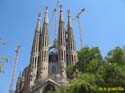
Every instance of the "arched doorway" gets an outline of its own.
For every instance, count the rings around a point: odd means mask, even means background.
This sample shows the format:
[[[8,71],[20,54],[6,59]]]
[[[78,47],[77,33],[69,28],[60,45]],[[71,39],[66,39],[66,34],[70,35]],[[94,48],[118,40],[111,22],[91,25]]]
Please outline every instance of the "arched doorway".
[[[50,84],[49,84],[44,88],[43,93],[54,93],[56,90],[54,86]]]

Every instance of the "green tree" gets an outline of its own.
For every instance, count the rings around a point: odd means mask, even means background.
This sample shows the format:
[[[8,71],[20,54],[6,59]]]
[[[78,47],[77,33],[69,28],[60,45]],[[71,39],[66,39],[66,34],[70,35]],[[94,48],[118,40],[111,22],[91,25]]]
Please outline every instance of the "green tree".
[[[111,51],[108,52],[106,59],[108,62],[112,63],[125,64],[125,50],[119,47],[115,47],[117,48],[111,50]]]
[[[96,73],[97,76],[99,81],[98,80],[98,85],[103,86],[109,87],[113,87],[118,86],[116,87],[120,86],[125,85],[125,79],[124,81],[125,75],[125,50],[119,47],[116,47],[116,48],[108,52],[107,56],[105,60],[102,65],[101,65]]]
[[[8,57],[4,56],[5,57],[1,57],[0,60],[0,74],[3,70],[3,64],[4,62],[8,62]]]
[[[75,65],[68,65],[66,70],[67,72],[67,76],[69,79],[73,79],[73,75],[76,69]]]
[[[87,73],[83,73],[85,74],[79,74],[78,77],[72,80],[71,81],[70,92],[73,93],[81,93],[85,91],[93,91],[97,89],[96,82],[96,76],[93,74]]]
[[[67,69],[67,74],[70,79],[74,79],[72,80],[71,81],[71,87],[69,89],[68,93],[82,93],[82,91],[95,90],[96,90],[97,86],[97,84],[96,84],[98,80],[97,81],[96,73],[98,69],[102,64],[103,63],[103,59],[100,51],[98,47],[88,48],[90,47],[85,47],[79,51],[78,54],[79,61],[75,66],[73,65],[68,66]]]
[[[70,77],[70,87],[61,87],[59,90],[63,92],[57,92],[60,93],[83,93],[85,91],[97,91],[99,87],[119,87],[123,87],[121,86],[125,85],[125,50],[124,48],[117,47],[108,52],[108,53],[105,59],[103,59],[100,51],[98,47],[88,48],[90,47],[84,47],[84,48],[79,51],[78,50],[78,54],[79,62],[75,65],[71,65],[67,67],[67,75],[69,79]]]
[[[79,71],[84,73],[89,72],[93,72],[91,73],[97,72],[95,71],[99,68],[98,67],[101,63],[103,59],[102,58],[101,52],[100,51],[98,47],[88,48],[90,47],[85,47],[79,51],[78,54],[79,61],[76,66],[76,67]]]

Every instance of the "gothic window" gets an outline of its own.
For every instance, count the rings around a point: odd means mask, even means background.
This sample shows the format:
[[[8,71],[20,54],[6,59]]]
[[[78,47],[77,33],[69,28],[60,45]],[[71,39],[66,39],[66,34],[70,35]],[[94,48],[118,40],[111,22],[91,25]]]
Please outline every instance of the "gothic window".
[[[32,57],[32,63],[33,65],[33,61],[34,57]]]
[[[35,56],[35,66],[36,64],[36,60],[37,58]]]
[[[46,51],[44,51],[44,63],[46,59]]]
[[[47,51],[45,51],[45,61],[47,58]]]
[[[47,60],[47,51],[45,51],[45,60]]]
[[[48,44],[48,38],[46,38],[46,47],[49,47],[47,46]],[[47,36],[46,35],[46,37],[47,37]]]
[[[61,53],[61,49],[60,51],[60,57],[59,55],[61,61],[62,58]]]
[[[45,51],[43,51],[43,62],[45,62]]]
[[[73,54],[72,56],[72,64],[73,62]]]
[[[61,51],[59,51],[59,59],[61,59]]]
[[[63,43],[63,33],[62,32],[64,31],[61,31],[61,46]],[[62,30],[62,29],[61,28],[61,30]]]
[[[56,73],[56,67],[54,66],[52,66],[51,71],[52,69],[52,73]]]
[[[47,58],[47,51],[45,51],[45,61]]]
[[[40,58],[39,60],[40,57],[38,55],[37,66],[39,65],[39,62]]]
[[[44,63],[45,56],[45,52],[43,50],[43,61]]]
[[[45,46],[45,40],[43,36],[43,46]]]
[[[34,60],[34,56],[33,59],[33,64],[35,64]]]
[[[39,41],[39,37],[37,37],[37,51],[38,53]]]
[[[67,64],[69,64],[69,54],[67,54]]]
[[[62,61],[62,50],[60,50],[60,58]]]
[[[36,61],[36,57],[34,57],[34,66],[35,68]]]
[[[43,53],[42,55],[42,51],[40,55],[41,55],[41,58],[40,58],[42,62]]]
[[[45,48],[47,46],[46,37],[45,35]]]
[[[44,63],[46,60],[46,51],[44,51]]]
[[[72,55],[70,55],[70,65],[72,62]]]
[[[36,40],[35,49],[35,53],[37,50],[37,37]]]
[[[64,51],[61,51],[62,55],[61,58],[62,56],[62,61],[64,56],[63,52]]]
[[[35,69],[37,66],[37,58],[35,58]]]
[[[73,41],[71,44],[71,50],[73,47]]]
[[[46,61],[48,56],[47,52],[46,50]]]
[[[60,37],[60,44],[62,44],[62,33],[60,31],[61,36]]]
[[[64,42],[64,32],[63,34],[62,45],[66,44]]]
[[[66,54],[66,60],[68,64],[68,54]]]
[[[72,56],[73,55],[69,54],[70,61],[69,64],[73,63],[72,62]]]
[[[64,50],[64,59],[66,62],[66,53],[65,55],[66,52]]]
[[[71,50],[72,48],[72,42],[71,44]]]
[[[52,93],[56,93],[54,92],[56,91],[54,86],[50,84],[48,84],[41,93],[50,93],[51,90]]]

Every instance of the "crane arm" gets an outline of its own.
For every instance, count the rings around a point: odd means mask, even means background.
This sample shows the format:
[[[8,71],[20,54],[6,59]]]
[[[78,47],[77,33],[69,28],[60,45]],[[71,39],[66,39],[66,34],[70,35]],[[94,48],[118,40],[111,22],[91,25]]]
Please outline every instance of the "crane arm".
[[[13,69],[12,74],[10,86],[10,90],[12,91],[13,90],[13,86],[15,75],[16,71],[16,67],[18,59],[18,56],[19,50],[21,46],[19,44],[16,50],[16,57],[15,57]]]
[[[82,31],[80,21],[80,16],[85,10],[85,8],[82,8],[81,10],[76,16],[73,20],[74,20],[76,17],[78,21],[79,31],[80,43],[81,49],[83,46],[82,41],[83,43],[82,36]]]
[[[83,12],[85,11],[85,8],[82,8],[80,12],[78,13],[76,17],[78,18],[82,13]]]

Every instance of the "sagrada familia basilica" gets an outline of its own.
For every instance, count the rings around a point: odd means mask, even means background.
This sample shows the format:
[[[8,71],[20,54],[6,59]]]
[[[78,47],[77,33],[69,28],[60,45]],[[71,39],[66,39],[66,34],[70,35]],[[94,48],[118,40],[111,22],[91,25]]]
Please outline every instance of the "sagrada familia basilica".
[[[42,28],[41,27],[41,15],[39,14],[34,36],[31,52],[30,58],[30,62],[28,66],[24,69],[22,75],[19,76],[17,81],[16,88],[16,93],[49,93],[49,91],[55,91],[61,86],[69,86],[69,84],[67,76],[66,69],[68,65],[73,65],[77,63],[78,61],[77,55],[76,46],[73,33],[73,28],[71,20],[70,10],[68,10],[68,19],[67,30],[66,27],[64,25],[64,19],[62,5],[60,5],[59,25],[58,29],[58,33],[57,37],[54,37],[54,40],[53,45],[50,45],[49,40],[49,24],[48,11],[48,7],[46,7],[45,14],[45,15]],[[53,49],[55,51],[50,51]]]

